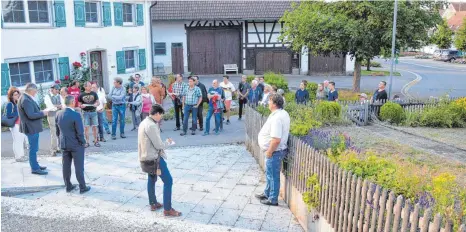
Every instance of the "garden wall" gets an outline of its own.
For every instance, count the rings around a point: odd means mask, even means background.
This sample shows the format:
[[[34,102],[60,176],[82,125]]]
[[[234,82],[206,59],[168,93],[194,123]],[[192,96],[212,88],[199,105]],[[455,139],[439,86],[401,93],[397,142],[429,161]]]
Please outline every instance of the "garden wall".
[[[289,143],[289,153],[282,166],[280,194],[283,198],[306,231],[397,231],[446,232],[453,231],[452,221],[444,222],[439,214],[432,216],[432,209],[423,209],[419,203],[414,204],[407,200],[401,195],[397,196],[392,192],[340,168],[329,160],[326,156],[315,150],[297,137],[290,135]],[[261,167],[265,167],[265,159],[258,145],[257,136],[266,119],[252,108],[247,107],[245,120],[246,132],[246,144],[247,148],[257,160]],[[303,197],[303,193],[317,193],[317,202],[310,213]],[[311,186],[307,185],[307,180],[312,175],[317,177],[317,183]],[[457,231],[466,232],[466,225],[461,225]]]

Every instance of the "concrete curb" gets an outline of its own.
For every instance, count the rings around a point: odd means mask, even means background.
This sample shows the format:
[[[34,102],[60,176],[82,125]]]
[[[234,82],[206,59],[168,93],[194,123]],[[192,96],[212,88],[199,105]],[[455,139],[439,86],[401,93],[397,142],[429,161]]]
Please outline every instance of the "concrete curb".
[[[66,188],[65,187],[65,185],[54,185],[50,186],[46,186],[28,187],[20,187],[2,188],[1,191],[1,196],[7,196],[7,197],[11,196],[15,196],[25,194],[40,192],[53,190]]]
[[[410,88],[418,83],[422,80],[422,76],[419,75],[419,74],[406,70],[402,69],[398,69],[400,70],[408,72],[416,76],[416,79],[413,80],[404,85],[401,90],[401,93],[405,96],[409,98],[413,98],[412,97],[408,92]]]

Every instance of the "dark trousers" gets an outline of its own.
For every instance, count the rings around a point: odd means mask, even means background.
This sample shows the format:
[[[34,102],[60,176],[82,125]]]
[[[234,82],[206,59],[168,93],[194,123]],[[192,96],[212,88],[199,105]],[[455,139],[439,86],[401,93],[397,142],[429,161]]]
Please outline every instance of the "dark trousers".
[[[247,103],[247,99],[239,99],[239,117],[241,120],[242,116],[244,104],[245,106]]]
[[[197,112],[197,118],[199,122],[199,128],[201,129],[205,128],[202,126],[204,125],[203,120],[203,103],[204,105],[203,101],[199,106]]]
[[[176,128],[180,128],[181,126],[181,121],[179,121],[184,118],[183,110],[182,109],[182,105],[176,105],[174,102],[175,116],[176,124]],[[181,119],[180,118],[181,115]]]
[[[76,178],[78,180],[80,189],[82,189],[86,188],[86,185],[84,175],[84,147],[81,147],[74,151],[66,150],[63,151],[63,157],[62,161],[63,167],[63,176],[65,184],[67,189],[70,189],[72,186],[70,179],[71,179],[71,164],[74,159],[74,163]]]
[[[102,117],[105,117],[104,114],[105,111],[101,111],[103,112],[97,112],[98,120],[98,128],[99,138],[104,138],[104,118]]]

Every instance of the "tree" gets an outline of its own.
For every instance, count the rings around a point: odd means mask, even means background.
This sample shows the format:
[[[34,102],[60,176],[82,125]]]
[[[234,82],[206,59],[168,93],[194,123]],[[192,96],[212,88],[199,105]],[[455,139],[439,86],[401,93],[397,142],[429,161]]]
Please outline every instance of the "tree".
[[[432,43],[436,45],[441,49],[446,49],[450,48],[453,41],[453,37],[454,33],[449,27],[447,21],[444,19],[437,27],[431,39],[432,39]]]
[[[463,51],[463,56],[465,59],[466,55],[466,18],[464,18],[463,21],[462,25],[458,30],[456,33],[454,43],[456,48],[459,50]]]
[[[369,60],[378,55],[390,56],[392,34],[393,12],[394,5],[393,1],[335,1],[331,2],[315,1],[304,1],[293,5],[292,11],[287,11],[281,19],[284,24],[280,38],[283,43],[291,43],[291,48],[296,51],[301,51],[301,47],[306,47],[314,54],[328,55],[331,53],[343,55],[348,53],[355,62],[353,81],[353,91],[360,91],[361,61]],[[427,30],[435,26],[441,19],[438,9],[441,3],[428,1],[400,1],[398,9],[396,48],[406,47],[419,48],[429,41]]]

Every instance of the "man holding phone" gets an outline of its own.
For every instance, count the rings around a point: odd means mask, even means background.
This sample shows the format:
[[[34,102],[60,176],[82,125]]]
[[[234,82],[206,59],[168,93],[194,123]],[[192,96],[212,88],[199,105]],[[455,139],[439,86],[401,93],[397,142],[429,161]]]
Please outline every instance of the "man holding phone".
[[[229,83],[229,76],[225,75],[224,77],[223,75],[223,82],[220,83],[220,87],[223,89],[225,97],[225,111],[227,120],[226,123],[228,126],[230,123],[230,110],[233,94],[236,90],[234,86],[230,81]]]

